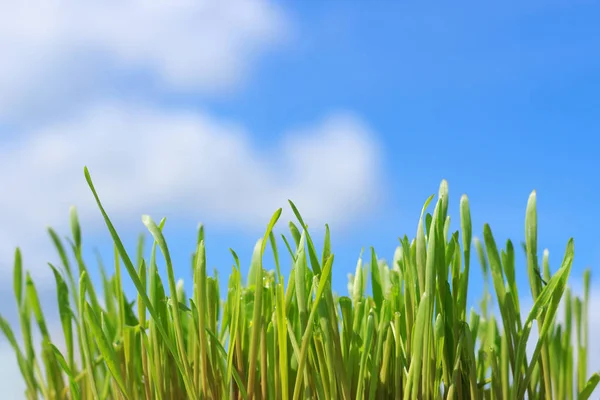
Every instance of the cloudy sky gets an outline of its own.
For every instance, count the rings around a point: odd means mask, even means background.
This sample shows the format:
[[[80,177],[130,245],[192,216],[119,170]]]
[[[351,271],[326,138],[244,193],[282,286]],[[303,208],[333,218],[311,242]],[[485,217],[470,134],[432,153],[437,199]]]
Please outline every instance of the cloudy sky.
[[[450,187],[451,214],[457,221],[459,195],[468,193],[477,235],[488,221],[499,241],[523,239],[525,206],[530,192],[537,189],[541,248],[549,248],[552,269],[557,269],[569,237],[575,237],[576,257],[571,279],[573,290],[580,293],[582,270],[600,265],[594,206],[598,197],[598,120],[600,77],[598,6],[583,1],[505,2],[494,6],[472,3],[461,8],[403,5],[390,2],[358,2],[181,1],[169,2],[107,1],[94,4],[64,1],[25,3],[0,0],[0,269],[0,314],[16,323],[11,280],[13,252],[18,244],[40,291],[46,314],[56,315],[53,283],[46,262],[56,260],[45,227],[52,226],[63,236],[68,234],[68,208],[75,204],[81,215],[87,256],[95,249],[107,254],[112,247],[82,172],[87,164],[106,208],[129,246],[144,229],[139,216],[168,217],[166,231],[179,276],[189,279],[189,256],[194,247],[196,226],[205,223],[209,264],[224,275],[232,268],[228,248],[234,248],[248,266],[252,249],[272,213],[292,198],[319,239],[325,222],[330,223],[336,260],[334,287],[344,293],[347,273],[352,272],[361,249],[374,245],[380,257],[391,259],[400,235],[414,235],[422,202],[447,178]],[[2,337],[0,341],[0,388],[20,399],[23,385],[11,351]],[[600,335],[600,295],[592,295],[592,330]],[[527,292],[525,265],[520,257],[520,286]],[[600,278],[592,273],[593,287],[600,291]],[[475,285],[470,296],[476,301],[480,289]],[[600,369],[598,358],[591,356],[595,369]],[[600,356],[600,345],[591,350]]]

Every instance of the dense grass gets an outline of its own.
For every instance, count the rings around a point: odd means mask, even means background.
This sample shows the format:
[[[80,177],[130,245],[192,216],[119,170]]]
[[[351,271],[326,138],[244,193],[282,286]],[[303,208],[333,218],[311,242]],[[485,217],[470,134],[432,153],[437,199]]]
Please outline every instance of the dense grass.
[[[588,399],[600,379],[600,375],[587,372],[589,271],[585,271],[583,299],[571,296],[567,287],[574,254],[573,240],[568,242],[560,268],[551,274],[547,254],[538,260],[536,201],[535,191],[528,199],[525,221],[525,250],[533,307],[525,315],[515,280],[515,250],[510,240],[499,250],[489,226],[484,225],[482,242],[473,238],[468,198],[463,196],[460,202],[460,232],[449,233],[448,186],[442,181],[432,215],[426,212],[434,196],[425,201],[414,239],[401,238],[391,266],[379,259],[372,248],[365,264],[360,259],[348,286],[349,294],[342,297],[332,291],[331,284],[334,256],[330,247],[330,232],[326,227],[323,249],[318,252],[296,207],[290,203],[298,221],[289,225],[291,235],[277,240],[272,230],[282,211],[275,212],[262,239],[257,242],[245,283],[238,256],[232,251],[234,261],[225,296],[220,295],[218,277],[207,275],[203,228],[199,229],[193,264],[194,291],[189,297],[176,279],[163,231],[164,219],[157,224],[147,215],[142,220],[154,240],[149,259],[145,259],[141,240],[135,260],[128,254],[103,207],[86,168],[85,176],[115,244],[114,275],[109,277],[102,266],[103,285],[97,288],[90,279],[82,255],[82,239],[76,211],[71,212],[72,237],[65,244],[52,229],[48,230],[62,262],[53,268],[65,345],[62,352],[52,342],[33,281],[27,273],[23,279],[21,255],[17,248],[14,269],[14,287],[23,339],[19,343],[7,321],[0,319],[0,328],[13,347],[26,385],[27,399],[225,399],[289,399],[308,398],[331,399],[534,399]],[[491,314],[487,284],[479,313],[466,309],[470,270],[474,247],[487,281],[490,277],[500,315]],[[128,299],[122,290],[126,273],[137,289],[137,299]],[[157,252],[163,253],[168,280],[163,283],[157,268]],[[33,344],[31,315],[42,336],[41,347]],[[290,276],[282,276],[280,264],[285,259],[292,265]],[[275,272],[263,269],[263,257],[273,257]],[[564,304],[564,317],[558,316],[559,304]]]

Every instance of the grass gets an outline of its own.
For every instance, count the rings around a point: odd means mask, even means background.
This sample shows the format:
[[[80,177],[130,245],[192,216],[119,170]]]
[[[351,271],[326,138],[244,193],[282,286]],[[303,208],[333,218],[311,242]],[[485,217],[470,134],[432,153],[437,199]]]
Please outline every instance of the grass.
[[[238,256],[232,251],[234,263],[224,298],[219,292],[219,277],[207,275],[203,227],[199,228],[197,246],[192,258],[194,291],[189,298],[176,278],[163,230],[165,219],[157,223],[145,215],[142,220],[154,240],[149,259],[145,258],[142,239],[134,260],[130,257],[103,207],[86,168],[85,177],[114,242],[114,275],[109,276],[100,262],[103,284],[97,287],[90,279],[82,254],[81,232],[75,209],[71,211],[71,236],[65,244],[52,229],[48,231],[61,259],[60,266],[51,265],[56,282],[59,315],[65,344],[62,351],[52,342],[33,280],[23,272],[20,250],[15,250],[14,291],[19,313],[22,338],[19,342],[6,320],[0,317],[0,328],[14,349],[26,386],[26,399],[305,399],[588,399],[600,380],[600,374],[587,372],[589,282],[590,270],[585,271],[583,299],[571,295],[567,283],[574,257],[573,239],[568,242],[560,268],[551,273],[546,252],[538,259],[536,193],[531,194],[526,208],[524,249],[533,305],[526,315],[516,286],[515,248],[510,240],[500,250],[489,226],[484,225],[482,241],[473,238],[468,198],[463,196],[460,202],[460,231],[450,233],[447,183],[442,181],[432,215],[427,212],[434,195],[424,204],[415,239],[401,238],[391,266],[378,258],[373,248],[363,264],[362,255],[348,284],[348,296],[341,296],[331,291],[334,260],[327,226],[323,249],[318,251],[297,208],[289,202],[298,222],[289,224],[290,235],[278,241],[272,231],[282,211],[275,212],[262,238],[256,244],[245,283]],[[466,307],[472,258],[479,257],[486,283],[480,314]],[[136,299],[128,299],[122,289],[126,273],[137,289]],[[167,282],[163,282],[156,266],[159,251],[165,261]],[[283,276],[280,265],[284,257],[291,263],[291,274]],[[263,269],[263,257],[273,258],[275,271]],[[33,345],[33,324],[41,334],[41,346]],[[500,315],[488,311],[493,293]],[[564,317],[558,315],[559,305],[563,303]],[[486,285],[491,277],[493,291]]]

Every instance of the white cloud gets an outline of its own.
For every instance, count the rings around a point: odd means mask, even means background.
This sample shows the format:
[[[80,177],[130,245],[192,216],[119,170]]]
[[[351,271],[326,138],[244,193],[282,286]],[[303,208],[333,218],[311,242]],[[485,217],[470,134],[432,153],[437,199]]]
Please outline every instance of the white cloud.
[[[0,139],[0,273],[11,276],[14,246],[22,246],[25,265],[33,274],[46,312],[56,308],[52,281],[44,261],[55,257],[44,227],[50,225],[66,233],[69,206],[77,205],[86,235],[105,230],[81,169],[87,164],[105,206],[118,225],[140,224],[140,214],[149,213],[158,219],[166,214],[241,229],[265,224],[277,207],[286,207],[287,198],[294,200],[310,224],[327,221],[338,227],[348,224],[379,201],[380,187],[379,152],[368,127],[351,114],[335,114],[283,136],[282,141],[265,146],[255,142],[242,127],[206,115],[139,105],[122,100],[151,93],[150,101],[167,92],[189,92],[199,95],[221,95],[239,88],[258,57],[290,33],[290,22],[274,2],[254,0],[143,2],[110,0],[96,4],[57,0],[23,4],[0,1],[0,124],[16,124],[22,131]],[[6,398],[22,398],[23,383],[11,349],[0,334],[0,385]],[[0,312],[12,322],[16,320],[12,302],[0,302]],[[10,279],[0,282],[0,300],[10,297]],[[50,115],[54,121],[39,127],[38,122]],[[55,315],[47,320],[51,324],[57,321]]]
[[[174,1],[107,1],[96,3],[68,1],[32,2],[0,2],[0,113],[6,115],[51,109],[58,102],[75,102],[98,93],[116,81],[120,89],[127,86],[126,80],[147,76],[153,84],[173,89],[209,93],[226,91],[236,87],[259,54],[283,38],[288,32],[289,25],[282,11],[273,4],[262,0],[245,0],[207,1],[178,0]]]
[[[379,151],[369,128],[351,114],[335,114],[302,129],[289,132],[268,148],[252,140],[252,136],[240,126],[188,111],[167,111],[154,107],[120,103],[107,103],[86,109],[74,118],[25,132],[8,140],[0,140],[0,186],[6,194],[0,197],[0,273],[11,277],[14,246],[22,247],[25,267],[31,271],[48,311],[56,309],[52,278],[45,262],[56,258],[44,227],[51,225],[64,234],[68,229],[68,209],[73,204],[78,207],[86,237],[106,230],[83,175],[83,165],[89,166],[93,180],[107,210],[120,228],[136,223],[139,228],[141,213],[149,213],[157,219],[166,215],[238,229],[263,227],[278,206],[288,210],[287,198],[294,200],[310,224],[329,222],[338,229],[357,219],[360,213],[373,207],[379,199],[380,185]],[[11,398],[21,398],[23,384],[11,350],[0,334],[0,372],[5,371],[0,380],[0,387],[11,389]],[[9,279],[1,284],[4,301],[0,313],[15,322]],[[56,315],[48,320],[56,322]]]
[[[235,228],[264,226],[278,206],[287,209],[287,198],[294,200],[310,223],[329,222],[339,228],[354,220],[362,212],[373,207],[379,199],[380,187],[379,152],[369,129],[358,118],[345,114],[333,115],[314,125],[297,132],[291,132],[267,149],[252,142],[250,135],[239,126],[223,122],[205,115],[124,104],[106,104],[90,108],[75,118],[23,134],[20,138],[0,146],[0,187],[7,188],[9,195],[0,197],[0,235],[3,239],[0,255],[7,268],[15,245],[22,245],[26,262],[30,254],[40,254],[40,246],[49,243],[44,226],[66,227],[69,206],[75,203],[81,214],[84,228],[88,231],[100,225],[99,214],[83,175],[83,166],[87,165],[106,208],[112,216],[138,223],[141,213],[151,213],[156,219],[168,214]]]

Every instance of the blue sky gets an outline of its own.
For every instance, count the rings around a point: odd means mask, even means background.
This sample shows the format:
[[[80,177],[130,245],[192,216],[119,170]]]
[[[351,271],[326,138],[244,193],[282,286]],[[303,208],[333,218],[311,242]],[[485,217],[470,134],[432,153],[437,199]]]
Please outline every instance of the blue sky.
[[[583,268],[600,264],[600,251],[595,242],[595,201],[598,196],[598,119],[600,79],[598,4],[580,1],[476,3],[447,6],[377,2],[252,2],[202,6],[185,3],[183,7],[117,5],[46,7],[37,13],[25,6],[0,5],[0,50],[5,56],[0,76],[0,185],[9,188],[1,202],[0,272],[10,274],[13,246],[22,246],[26,263],[47,301],[46,312],[54,311],[53,281],[44,262],[56,260],[43,229],[49,224],[68,234],[68,207],[74,203],[81,212],[88,256],[97,246],[109,261],[111,244],[83,179],[82,166],[88,164],[107,209],[131,249],[138,233],[144,231],[139,216],[149,212],[156,220],[168,215],[167,236],[179,275],[189,280],[189,255],[194,247],[196,223],[206,222],[209,265],[217,267],[224,285],[232,264],[229,247],[236,250],[247,268],[255,240],[259,238],[272,212],[289,198],[297,202],[319,243],[325,221],[330,221],[336,262],[334,288],[345,294],[348,273],[353,272],[361,248],[375,247],[379,256],[391,260],[399,236],[415,234],[421,206],[443,179],[448,179],[453,229],[458,229],[458,200],[466,192],[471,203],[475,235],[481,235],[484,222],[490,223],[498,242],[523,240],[526,201],[532,189],[538,190],[539,249],[549,248],[552,270],[557,269],[569,237],[574,237],[576,253],[571,282],[577,292]],[[13,303],[2,301],[0,313],[14,318]],[[525,267],[521,256],[520,287],[527,292]],[[477,299],[479,272],[474,268],[472,295]],[[0,284],[3,300],[11,296],[9,282]],[[593,271],[593,287],[599,288],[600,280]],[[594,329],[600,329],[600,315],[595,314]]]
[[[414,234],[421,204],[430,193],[435,193],[442,177],[449,181],[453,216],[457,217],[459,195],[467,192],[472,204],[476,232],[480,232],[484,222],[489,222],[498,237],[522,240],[525,207],[530,190],[537,189],[541,247],[550,249],[554,267],[560,262],[568,237],[576,237],[576,262],[572,276],[577,279],[584,267],[597,264],[600,259],[589,215],[598,192],[593,180],[598,170],[595,145],[599,123],[593,111],[600,105],[596,94],[600,85],[596,51],[600,31],[595,25],[598,6],[583,3],[520,5],[453,7],[415,7],[388,2],[375,4],[323,2],[290,9],[296,28],[293,44],[265,57],[247,86],[232,99],[209,102],[209,108],[219,115],[242,120],[267,147],[284,129],[321,116],[333,109],[351,110],[364,118],[377,135],[385,174],[385,205],[367,211],[365,220],[349,232],[333,232],[338,252],[337,266],[345,272],[352,269],[359,248],[374,245],[384,257],[390,258],[400,234]],[[185,106],[207,104],[193,95],[176,101]]]

